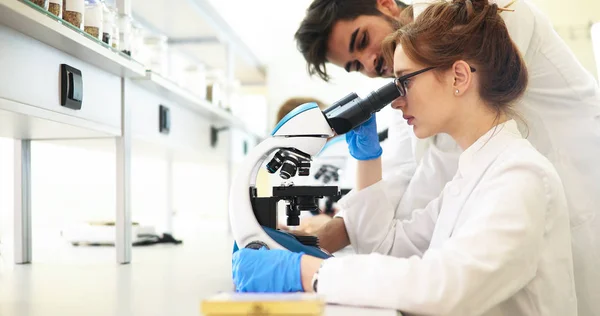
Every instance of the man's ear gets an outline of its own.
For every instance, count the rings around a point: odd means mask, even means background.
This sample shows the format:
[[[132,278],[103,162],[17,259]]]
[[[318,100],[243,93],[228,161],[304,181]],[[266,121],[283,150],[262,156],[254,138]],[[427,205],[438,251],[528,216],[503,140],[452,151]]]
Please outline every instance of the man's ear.
[[[470,65],[464,61],[460,60],[454,63],[452,67],[453,83],[453,93],[457,96],[463,95],[471,86],[473,78],[473,76]]]
[[[395,0],[377,0],[377,6],[378,10],[387,15],[394,18],[398,17],[401,11],[401,10],[398,6]]]

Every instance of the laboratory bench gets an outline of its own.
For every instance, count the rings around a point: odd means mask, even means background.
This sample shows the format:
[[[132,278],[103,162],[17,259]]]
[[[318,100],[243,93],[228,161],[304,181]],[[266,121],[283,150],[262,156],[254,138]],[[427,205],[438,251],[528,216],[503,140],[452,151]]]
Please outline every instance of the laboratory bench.
[[[15,230],[14,261],[19,264],[32,262],[31,202],[31,141],[43,141],[105,139],[115,140],[113,149],[116,153],[116,255],[118,263],[131,263],[131,205],[130,196],[132,143],[139,141],[164,149],[168,152],[192,152],[229,162],[233,151],[240,147],[248,148],[257,143],[263,136],[247,127],[243,121],[228,111],[214,105],[150,70],[126,54],[98,40],[30,2],[17,0],[0,0],[0,102],[0,137],[14,138],[14,186]],[[118,0],[119,6],[131,6],[130,0]]]
[[[225,220],[213,219],[196,223],[194,228],[182,232],[183,245],[155,245],[151,247],[133,247],[132,265],[114,265],[113,249],[104,247],[75,247],[65,244],[53,249],[36,249],[36,263],[31,265],[14,265],[0,257],[0,315],[39,316],[57,315],[64,316],[94,315],[111,316],[163,316],[167,315],[190,316],[201,315],[200,309],[202,300],[222,292],[229,292],[233,290],[231,275],[231,246],[233,241]],[[327,305],[324,316],[396,316],[400,314],[393,310]]]

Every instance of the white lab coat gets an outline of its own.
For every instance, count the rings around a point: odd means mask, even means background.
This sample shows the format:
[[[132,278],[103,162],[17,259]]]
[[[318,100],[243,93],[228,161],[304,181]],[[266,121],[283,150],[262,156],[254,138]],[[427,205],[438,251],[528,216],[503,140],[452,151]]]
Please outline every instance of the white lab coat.
[[[460,315],[561,316],[577,314],[576,297],[574,287],[567,206],[562,185],[554,167],[521,136],[514,121],[509,121],[489,131],[460,156],[458,171],[453,180],[445,186],[442,193],[424,208],[416,211],[411,219],[403,220],[396,219],[396,209],[388,197],[388,187],[383,181],[357,192],[352,192],[339,202],[345,211],[345,222],[352,245],[359,255],[327,259],[319,272],[318,292],[330,303],[394,308],[409,314],[438,315]]]
[[[512,39],[520,50],[528,68],[529,76],[529,85],[523,98],[514,108],[523,118],[526,124],[519,123],[519,128],[536,149],[551,161],[561,177],[566,193],[570,214],[575,276],[580,316],[591,316],[600,315],[600,169],[598,163],[600,155],[600,92],[597,83],[590,73],[583,68],[571,51],[553,29],[551,22],[529,1],[519,0],[510,7],[516,11],[501,13]],[[386,154],[389,160],[384,162],[384,175],[399,175],[389,182],[394,191],[391,196],[392,205],[398,205],[397,218],[407,218],[414,209],[421,208],[438,194],[457,169],[460,150],[454,141],[446,135],[438,135],[429,139],[415,142],[415,138],[408,137],[406,132],[392,132],[392,128],[406,131],[406,125],[390,126],[389,143],[396,142],[398,151]],[[432,2],[427,0],[414,0],[415,12],[420,13],[424,7],[420,2]],[[411,148],[415,160],[413,165],[406,160],[407,148]],[[510,0],[498,0],[499,6],[504,7]],[[395,114],[399,120],[402,114],[399,110]],[[397,161],[393,160],[395,156],[403,157]],[[364,233],[361,237],[370,238]]]

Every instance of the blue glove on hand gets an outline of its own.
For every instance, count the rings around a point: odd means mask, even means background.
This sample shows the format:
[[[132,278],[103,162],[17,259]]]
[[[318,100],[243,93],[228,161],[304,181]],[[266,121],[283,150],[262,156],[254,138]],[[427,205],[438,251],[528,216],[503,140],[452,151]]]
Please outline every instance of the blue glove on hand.
[[[352,130],[346,133],[346,140],[351,156],[358,160],[370,160],[378,158],[382,155],[382,149],[379,142],[379,135],[378,137],[375,115],[373,114],[369,120]]]
[[[232,259],[232,271],[234,284],[237,292],[299,292],[303,291],[301,276],[301,269],[300,264],[303,253],[295,253],[290,251],[277,249],[268,250],[264,247],[258,250],[243,248],[234,253]]]

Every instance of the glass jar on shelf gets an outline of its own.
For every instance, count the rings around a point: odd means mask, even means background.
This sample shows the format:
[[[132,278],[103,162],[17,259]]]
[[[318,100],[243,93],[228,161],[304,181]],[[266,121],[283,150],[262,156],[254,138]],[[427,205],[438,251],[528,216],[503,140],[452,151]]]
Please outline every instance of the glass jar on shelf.
[[[44,10],[48,10],[49,8],[49,1],[47,0],[28,0],[31,2],[44,9]]]
[[[119,33],[119,15],[118,10],[114,5],[111,9],[113,16],[114,21],[113,22],[111,32],[111,46],[115,49],[119,49],[120,40]]]
[[[220,108],[224,108],[226,95],[225,76],[223,71],[219,69],[215,69],[207,72],[206,98],[209,102],[216,106]]]
[[[84,31],[84,24],[85,0],[64,0],[63,13],[63,20]]]
[[[131,56],[131,41],[132,19],[130,15],[120,14],[118,20],[119,18],[118,28],[119,34],[118,36],[119,40],[118,49],[126,55]]]
[[[112,6],[105,4],[103,8],[103,19],[102,36],[102,40],[106,45],[112,46],[113,40],[112,36],[115,23],[115,12]]]
[[[207,87],[206,70],[204,64],[190,64],[182,71],[181,82],[181,86],[185,89],[189,91],[201,99],[206,99],[207,94]]]
[[[62,14],[63,10],[63,0],[50,0],[49,3],[48,11],[54,15],[60,18],[64,17],[63,16]]]
[[[143,42],[146,49],[147,53],[145,64],[148,68],[154,72],[159,74],[164,77],[168,77],[169,73],[169,61],[167,41],[167,37],[160,35],[150,35],[145,37]]]
[[[144,46],[144,40],[145,32],[144,27],[134,20],[132,20],[131,33],[130,42],[131,40],[131,55],[134,59],[139,61],[141,57]]]
[[[102,40],[103,26],[103,20],[104,6],[103,1],[99,0],[86,0],[84,17],[84,31],[93,37],[99,39],[97,40]]]
[[[237,115],[240,117],[244,117],[245,114],[242,99],[243,99],[242,94],[242,88],[241,81],[237,79],[232,80],[234,81],[228,83],[227,93],[228,95],[225,106],[225,109],[232,112],[232,114]]]

